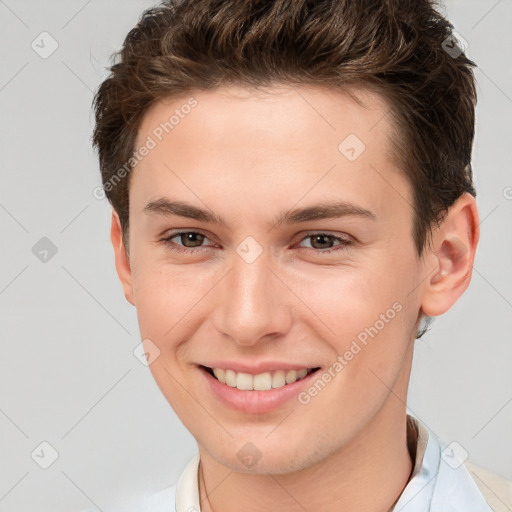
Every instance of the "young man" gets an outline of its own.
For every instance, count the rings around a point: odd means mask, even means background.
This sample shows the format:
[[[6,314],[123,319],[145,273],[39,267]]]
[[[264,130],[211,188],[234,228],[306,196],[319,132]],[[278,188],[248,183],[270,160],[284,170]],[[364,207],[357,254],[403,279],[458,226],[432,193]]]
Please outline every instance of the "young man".
[[[99,154],[104,189],[113,207],[111,232],[117,270],[127,299],[136,309],[150,369],[165,397],[197,442],[199,449],[175,486],[163,492],[152,510],[187,512],[277,511],[491,511],[466,467],[405,410],[414,342],[428,319],[445,313],[469,285],[479,232],[471,163],[476,94],[471,62],[458,50],[448,22],[425,0],[267,0],[241,1],[202,0],[167,2],[144,13],[138,25],[128,34],[117,62],[95,97],[96,123],[93,140]]]

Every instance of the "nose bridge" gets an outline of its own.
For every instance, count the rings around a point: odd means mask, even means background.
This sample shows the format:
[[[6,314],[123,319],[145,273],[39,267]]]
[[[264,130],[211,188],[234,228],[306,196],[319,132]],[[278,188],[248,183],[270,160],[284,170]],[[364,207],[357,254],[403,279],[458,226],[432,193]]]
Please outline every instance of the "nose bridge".
[[[266,336],[285,332],[289,327],[289,317],[278,281],[270,269],[271,263],[268,256],[268,252],[261,253],[256,259],[246,258],[242,251],[242,256],[234,253],[232,269],[224,281],[217,304],[216,321],[216,328],[223,334],[228,335],[238,343],[245,345],[253,345]]]

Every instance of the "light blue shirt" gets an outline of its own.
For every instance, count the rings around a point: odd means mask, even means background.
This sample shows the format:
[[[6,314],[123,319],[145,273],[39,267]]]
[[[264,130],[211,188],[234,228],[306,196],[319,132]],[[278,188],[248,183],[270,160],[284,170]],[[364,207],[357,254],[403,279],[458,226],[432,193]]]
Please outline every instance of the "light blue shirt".
[[[459,452],[451,447],[446,447],[415,418],[408,416],[408,431],[412,427],[417,429],[416,457],[411,477],[399,498],[390,512],[493,512],[470,475]],[[198,482],[199,453],[196,453],[188,463],[181,475],[176,485],[163,490],[152,497],[150,505],[152,512],[200,512]]]

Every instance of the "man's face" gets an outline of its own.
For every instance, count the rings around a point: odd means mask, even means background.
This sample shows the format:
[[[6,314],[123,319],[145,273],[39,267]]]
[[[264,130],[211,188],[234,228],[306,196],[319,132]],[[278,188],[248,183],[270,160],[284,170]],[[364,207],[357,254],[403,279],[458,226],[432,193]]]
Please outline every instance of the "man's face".
[[[314,465],[372,430],[368,426],[403,412],[414,337],[421,305],[421,282],[428,273],[424,262],[417,257],[412,236],[412,193],[409,183],[391,159],[391,129],[385,101],[373,93],[357,91],[367,109],[342,93],[313,88],[282,87],[260,92],[224,87],[213,92],[200,92],[154,105],[145,116],[138,135],[136,149],[146,144],[151,150],[133,170],[130,187],[129,248],[131,271],[130,298],[136,306],[142,339],[151,339],[149,351],[159,355],[149,366],[161,390],[201,448],[220,463],[240,471],[283,473]],[[238,390],[218,381],[204,367],[238,370],[251,374],[271,373],[257,379],[258,385],[279,384],[283,370],[321,368],[295,383],[266,390]],[[206,211],[224,223],[172,214],[164,202],[178,202]],[[284,215],[297,210],[343,203],[338,216]],[[252,469],[244,457],[247,453],[260,461]],[[255,380],[243,376],[237,381],[241,387]],[[174,116],[166,131],[160,126]]]

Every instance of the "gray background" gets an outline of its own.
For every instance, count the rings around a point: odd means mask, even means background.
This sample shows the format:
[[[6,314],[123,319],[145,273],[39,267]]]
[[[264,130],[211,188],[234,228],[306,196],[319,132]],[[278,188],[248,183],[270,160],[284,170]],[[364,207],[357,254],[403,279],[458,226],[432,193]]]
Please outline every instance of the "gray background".
[[[105,66],[143,10],[154,3],[140,0],[101,2],[97,0],[50,1],[0,0],[1,67],[0,74],[1,140],[0,207],[1,239],[0,264],[0,511],[34,511],[137,510],[137,499],[174,483],[197,446],[161,394],[147,369],[132,353],[140,341],[134,308],[125,301],[115,270],[109,236],[110,207],[106,201],[94,198],[92,190],[100,184],[97,160],[89,144],[94,120],[90,108],[94,89],[106,75]],[[467,55],[476,61],[479,99],[474,160],[482,233],[470,289],[449,313],[435,321],[430,332],[417,343],[409,399],[410,410],[446,443],[457,441],[469,454],[472,461],[512,480],[512,379],[511,375],[512,279],[512,184],[511,163],[512,73],[510,64],[512,5],[509,1],[453,0],[446,4],[446,14],[469,45]],[[59,46],[53,54],[44,59],[30,46],[35,39],[39,52],[51,50],[52,41],[41,32],[47,31]],[[44,238],[50,239],[58,251],[43,261]],[[51,462],[51,449],[39,443],[47,441],[59,455],[47,470],[39,465]]]

